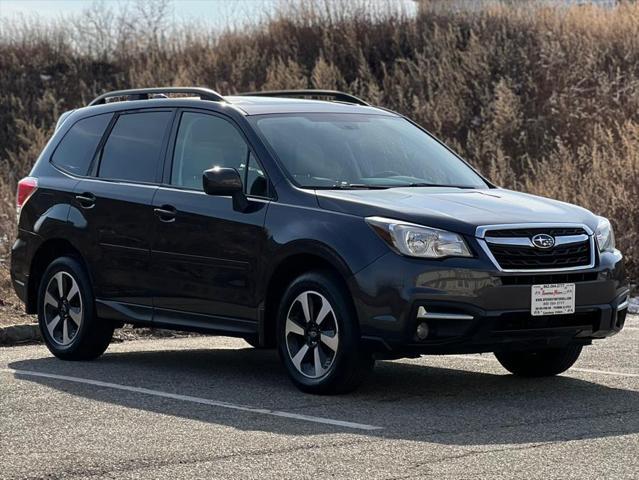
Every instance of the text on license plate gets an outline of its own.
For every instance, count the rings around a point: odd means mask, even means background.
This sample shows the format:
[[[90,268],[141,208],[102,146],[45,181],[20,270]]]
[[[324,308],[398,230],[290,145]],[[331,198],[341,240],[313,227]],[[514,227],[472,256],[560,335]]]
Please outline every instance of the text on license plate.
[[[534,316],[570,314],[575,312],[575,283],[566,283],[564,284],[554,284],[532,285],[531,299],[531,314]]]

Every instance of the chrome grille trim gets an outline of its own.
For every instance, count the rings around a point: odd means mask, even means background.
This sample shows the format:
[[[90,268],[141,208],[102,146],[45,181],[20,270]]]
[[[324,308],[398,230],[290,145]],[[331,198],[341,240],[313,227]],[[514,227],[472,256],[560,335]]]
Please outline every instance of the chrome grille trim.
[[[527,237],[492,237],[486,236],[485,241],[490,244],[512,246],[524,246],[533,248],[534,246],[530,239]],[[558,246],[578,243],[582,243],[588,240],[588,235],[556,236],[554,246]]]
[[[502,224],[486,225],[477,227],[476,230],[475,236],[479,238],[484,238],[486,233],[487,232],[493,230],[503,230],[535,228],[581,228],[585,230],[589,236],[594,234],[591,228],[584,224],[578,223],[521,223],[517,224]]]
[[[496,245],[517,246],[522,246],[529,247],[533,248],[534,246],[529,238],[525,237],[507,237],[503,238],[497,237],[486,237],[485,240],[487,243]]]
[[[588,235],[573,235],[571,236],[561,236],[555,237],[555,245],[553,246],[558,246],[585,242],[589,239]]]
[[[526,223],[522,224],[509,224],[489,225],[477,227],[476,232],[477,242],[496,268],[501,272],[510,273],[535,273],[566,272],[584,270],[594,268],[596,261],[596,246],[592,229],[585,224],[569,223]],[[486,236],[487,232],[495,230],[507,230],[530,229],[533,228],[539,229],[550,228],[582,228],[588,235],[574,235],[555,237],[556,242],[555,246],[560,245],[564,245],[589,241],[590,253],[590,262],[586,265],[567,267],[530,269],[532,268],[520,269],[502,268],[490,249],[488,243],[507,246],[533,246],[529,238],[525,237],[494,237]]]

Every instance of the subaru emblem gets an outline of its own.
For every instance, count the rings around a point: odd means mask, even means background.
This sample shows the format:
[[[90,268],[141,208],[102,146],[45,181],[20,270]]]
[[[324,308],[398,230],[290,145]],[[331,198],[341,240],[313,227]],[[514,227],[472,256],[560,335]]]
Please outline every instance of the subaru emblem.
[[[537,248],[543,249],[547,249],[552,248],[555,244],[555,239],[551,235],[545,234],[538,234],[532,237],[532,241],[533,245]]]

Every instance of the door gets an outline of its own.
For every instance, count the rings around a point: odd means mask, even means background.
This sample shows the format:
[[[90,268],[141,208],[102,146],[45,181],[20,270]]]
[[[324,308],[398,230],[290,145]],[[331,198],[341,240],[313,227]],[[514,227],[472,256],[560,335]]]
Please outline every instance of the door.
[[[150,289],[149,268],[151,242],[149,233],[154,219],[151,205],[161,171],[161,163],[173,115],[172,111],[139,111],[135,113],[123,113],[119,114],[102,148],[98,151],[93,170],[96,177],[82,179],[74,190],[77,209],[86,221],[91,272],[100,315],[117,319],[117,312],[138,316],[140,321],[150,321],[152,313],[152,293]],[[131,306],[147,307],[136,309]]]
[[[154,299],[154,322],[178,324],[187,327],[209,328],[217,330],[254,333],[257,325],[256,285],[258,260],[265,243],[264,221],[268,204],[266,179],[244,137],[235,125],[222,116],[194,111],[183,111],[175,135],[172,161],[167,164],[171,174],[166,174],[168,185],[159,187],[153,201],[155,212],[154,240],[152,250],[152,270],[156,295]],[[248,191],[249,207],[244,211],[234,211],[231,197],[211,196],[203,193],[202,176],[204,171],[215,166],[236,168],[244,180],[244,190]]]

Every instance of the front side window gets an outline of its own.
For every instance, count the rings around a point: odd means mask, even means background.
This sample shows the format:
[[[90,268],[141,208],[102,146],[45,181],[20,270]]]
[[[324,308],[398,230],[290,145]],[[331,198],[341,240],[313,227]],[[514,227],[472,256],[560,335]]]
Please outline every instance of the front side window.
[[[308,188],[386,188],[406,186],[454,186],[464,188],[488,188],[487,184],[467,165],[432,137],[403,118],[391,116],[366,114],[298,113],[256,116],[253,123],[271,147],[288,174],[297,185]]]
[[[246,167],[249,154],[249,149],[241,134],[230,122],[222,118],[212,115],[189,112],[183,112],[177,135],[173,157],[171,176],[171,185],[192,189],[203,190],[202,177],[204,171],[217,166],[235,168],[244,181]]]
[[[246,194],[251,196],[268,197],[268,184],[266,176],[262,168],[255,157],[252,153],[249,156],[248,167],[246,171]]]
[[[85,118],[76,122],[66,134],[57,147],[51,159],[52,163],[66,172],[77,175],[86,175],[99,143],[113,115],[109,113]]]
[[[140,113],[122,114],[117,120],[102,150],[98,176],[102,178],[138,182],[156,182],[163,142],[173,112],[163,111],[151,111]]]

